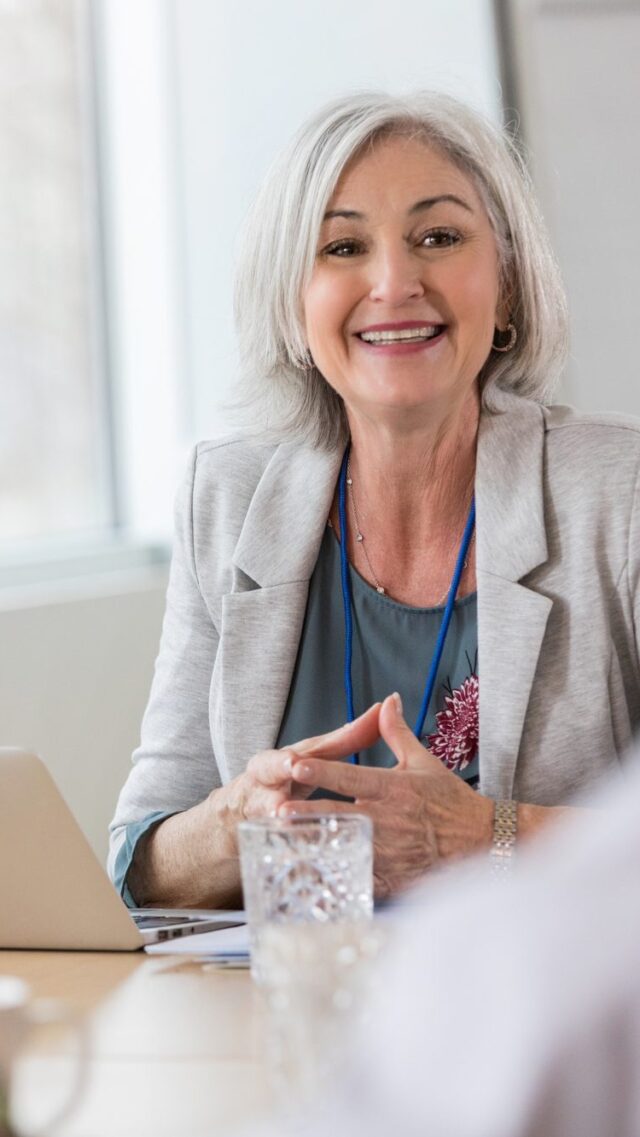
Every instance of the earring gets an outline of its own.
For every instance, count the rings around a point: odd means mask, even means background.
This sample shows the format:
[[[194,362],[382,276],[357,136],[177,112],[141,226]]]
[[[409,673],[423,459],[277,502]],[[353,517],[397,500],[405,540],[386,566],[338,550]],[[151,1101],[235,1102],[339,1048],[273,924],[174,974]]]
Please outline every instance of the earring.
[[[517,331],[515,326],[510,320],[504,333],[501,334],[509,333],[509,340],[504,344],[499,346],[495,342],[495,332],[494,335],[494,340],[492,343],[492,349],[497,352],[502,353],[506,353],[512,350],[516,343],[517,339]]]
[[[299,364],[300,368],[306,371],[314,370],[315,364],[310,352],[308,348]]]

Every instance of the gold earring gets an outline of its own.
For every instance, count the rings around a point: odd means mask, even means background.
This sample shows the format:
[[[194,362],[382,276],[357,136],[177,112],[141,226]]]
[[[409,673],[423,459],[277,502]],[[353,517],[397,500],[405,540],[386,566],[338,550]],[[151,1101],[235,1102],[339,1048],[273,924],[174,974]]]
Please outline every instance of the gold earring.
[[[495,343],[495,332],[494,335],[494,339],[492,343],[492,349],[499,353],[506,353],[512,350],[516,343],[517,339],[517,331],[515,325],[510,321],[504,331],[509,333],[509,339],[507,343],[500,346]]]

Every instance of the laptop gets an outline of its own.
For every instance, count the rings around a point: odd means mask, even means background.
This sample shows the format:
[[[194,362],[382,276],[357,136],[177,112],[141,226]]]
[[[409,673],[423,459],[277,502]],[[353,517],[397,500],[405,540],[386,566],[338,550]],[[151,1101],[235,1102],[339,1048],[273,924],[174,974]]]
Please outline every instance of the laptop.
[[[241,925],[243,914],[198,910],[128,909],[113,886],[42,761],[34,754],[14,749],[0,748],[0,949],[34,949],[134,951],[148,944],[196,933]]]

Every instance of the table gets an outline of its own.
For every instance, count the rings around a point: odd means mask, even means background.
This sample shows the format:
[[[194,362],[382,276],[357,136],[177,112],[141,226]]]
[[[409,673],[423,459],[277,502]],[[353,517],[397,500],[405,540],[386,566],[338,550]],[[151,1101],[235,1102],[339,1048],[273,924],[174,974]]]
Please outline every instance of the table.
[[[178,956],[150,957],[143,954],[0,951],[0,974],[17,975],[29,983],[35,996],[62,998],[83,1015],[88,1027],[91,1055],[88,1083],[78,1110],[56,1131],[62,1137],[222,1137],[258,1118],[273,1116],[275,1108],[264,1061],[264,1023],[260,1000],[247,971],[224,971]],[[56,1078],[56,1063],[70,1060],[54,1051],[27,1065],[19,1083],[19,1094],[44,1093],[48,1079]]]

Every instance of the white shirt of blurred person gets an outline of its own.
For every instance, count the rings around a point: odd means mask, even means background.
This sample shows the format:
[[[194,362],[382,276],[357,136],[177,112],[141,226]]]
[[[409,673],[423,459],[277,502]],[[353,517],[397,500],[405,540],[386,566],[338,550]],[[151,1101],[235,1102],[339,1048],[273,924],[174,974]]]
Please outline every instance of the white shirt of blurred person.
[[[330,1105],[287,1129],[280,1124],[272,1135],[305,1137],[459,1137],[639,1137],[640,1125],[640,772],[600,793],[595,813],[558,822],[556,832],[530,844],[509,880],[496,880],[482,864],[467,864],[417,888],[399,918],[391,949],[386,952],[365,1036],[355,1040],[342,1086],[321,1091]]]

